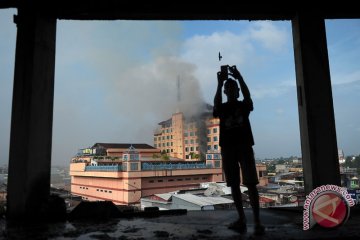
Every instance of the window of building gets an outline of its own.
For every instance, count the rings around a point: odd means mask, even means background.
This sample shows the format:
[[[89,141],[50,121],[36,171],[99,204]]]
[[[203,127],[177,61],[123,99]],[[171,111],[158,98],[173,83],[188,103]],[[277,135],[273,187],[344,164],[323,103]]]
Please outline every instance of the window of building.
[[[163,182],[163,180],[158,180],[158,182]]]
[[[136,163],[131,163],[130,165],[130,169],[131,171],[135,171],[138,170],[138,164]]]
[[[184,134],[184,137],[188,137],[188,133],[186,131]]]
[[[209,129],[207,129],[207,134],[211,134],[211,130]]]
[[[109,190],[109,193],[111,193],[113,192]]]
[[[190,151],[193,152],[194,151],[194,147],[190,147]]]
[[[213,141],[216,141],[214,142],[218,141],[218,137],[216,136],[214,136],[213,139]]]
[[[213,133],[217,133],[217,128],[213,128]]]
[[[139,160],[139,155],[137,154],[130,154],[130,160]]]
[[[185,144],[188,144],[188,140],[185,140]]]
[[[214,145],[214,149],[217,150],[218,150],[218,145]]]
[[[149,183],[154,183],[154,180],[149,180]]]
[[[220,161],[214,161],[215,168],[220,168]]]
[[[207,150],[211,150],[211,145],[207,145]]]
[[[174,181],[174,179],[168,179],[169,183],[170,182]]]
[[[194,144],[194,139],[191,139],[190,142],[192,144]]]
[[[189,152],[189,148],[187,146],[185,149],[185,152]]]

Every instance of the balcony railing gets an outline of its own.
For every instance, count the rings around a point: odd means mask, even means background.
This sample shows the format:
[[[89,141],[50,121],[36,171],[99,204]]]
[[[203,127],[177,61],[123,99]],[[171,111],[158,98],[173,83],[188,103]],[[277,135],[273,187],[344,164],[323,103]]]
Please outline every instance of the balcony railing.
[[[210,164],[200,163],[163,163],[159,164],[151,163],[142,163],[142,170],[169,170],[188,169],[199,169],[212,168],[214,167]]]
[[[141,170],[145,171],[152,170],[177,170],[196,169],[207,169],[214,168],[213,164],[197,163],[146,163],[141,163]],[[127,171],[126,165],[105,165],[107,166],[101,165],[103,166],[87,166],[85,167],[85,171],[97,171],[110,172]],[[215,168],[219,168],[216,165]]]
[[[112,165],[110,166],[87,166],[85,167],[85,171],[101,171],[112,172],[123,171],[124,168],[126,171],[126,167],[125,167],[121,165]]]

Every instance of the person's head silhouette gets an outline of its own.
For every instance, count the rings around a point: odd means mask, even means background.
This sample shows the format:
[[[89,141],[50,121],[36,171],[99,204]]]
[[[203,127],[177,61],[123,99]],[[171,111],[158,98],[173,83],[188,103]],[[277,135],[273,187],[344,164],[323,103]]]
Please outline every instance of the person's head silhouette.
[[[233,101],[238,99],[240,95],[239,94],[239,90],[240,90],[236,81],[232,79],[229,78],[225,83],[224,86],[224,92],[228,99],[228,101]]]

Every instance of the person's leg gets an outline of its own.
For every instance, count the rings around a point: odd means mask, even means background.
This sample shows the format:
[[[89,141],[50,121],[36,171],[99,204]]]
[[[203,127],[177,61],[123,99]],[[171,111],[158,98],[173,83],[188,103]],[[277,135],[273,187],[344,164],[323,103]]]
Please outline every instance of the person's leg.
[[[256,185],[247,185],[249,196],[250,203],[252,207],[254,218],[254,222],[255,224],[259,224],[261,223],[259,213],[259,198],[258,191],[256,187]]]
[[[235,230],[241,233],[245,233],[247,230],[245,213],[244,212],[242,201],[241,191],[240,190],[240,186],[231,186],[232,195],[239,217],[239,219],[229,225],[228,228],[231,229]]]
[[[258,191],[256,186],[258,183],[258,179],[255,160],[253,150],[251,146],[249,147],[243,147],[243,154],[240,159],[240,162],[244,185],[246,185],[248,189],[249,198],[253,213],[255,226],[255,234],[260,235],[264,233],[265,229],[263,225],[261,225],[260,215],[259,210],[259,196]]]
[[[239,220],[245,223],[246,223],[246,218],[244,212],[242,201],[242,197],[240,189],[240,186],[231,186],[232,195],[234,202],[236,208],[239,216]]]
[[[265,228],[261,223],[259,211],[259,198],[258,191],[256,187],[256,185],[247,185],[248,189],[249,197],[253,212],[254,218],[255,228],[255,235],[260,235],[264,234],[265,230]]]
[[[239,219],[235,221],[228,226],[229,229],[232,229],[242,233],[246,232],[246,220],[243,207],[242,201],[242,197],[240,189],[240,180],[239,163],[236,161],[237,157],[236,155],[237,151],[235,148],[229,148],[223,147],[222,150],[223,169],[224,171],[227,184],[231,189],[232,197],[236,208],[238,213]]]

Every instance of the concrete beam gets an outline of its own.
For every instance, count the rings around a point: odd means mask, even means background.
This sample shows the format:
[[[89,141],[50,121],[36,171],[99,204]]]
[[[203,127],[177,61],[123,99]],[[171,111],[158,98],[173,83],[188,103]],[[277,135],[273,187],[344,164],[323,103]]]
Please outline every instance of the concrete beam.
[[[12,109],[9,166],[7,216],[9,220],[23,220],[45,217],[49,195],[50,187],[51,154],[54,87],[55,55],[56,27],[56,18],[45,17],[38,13],[28,12],[20,10],[18,16],[14,17],[17,28],[17,35]]]
[[[302,154],[305,184],[305,190],[307,194],[320,185],[332,184],[336,185],[340,185],[340,176],[334,115],[331,83],[329,67],[325,25],[324,19],[313,16],[298,14],[292,21],[293,37],[295,58],[299,116]]]

